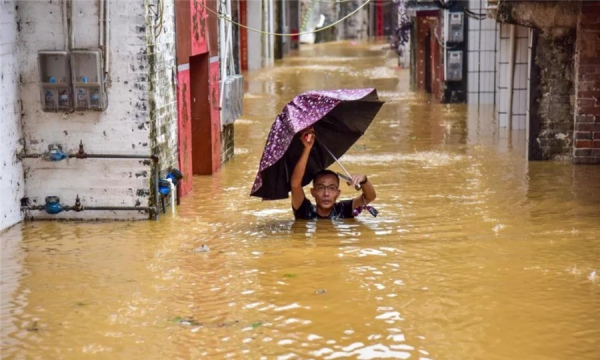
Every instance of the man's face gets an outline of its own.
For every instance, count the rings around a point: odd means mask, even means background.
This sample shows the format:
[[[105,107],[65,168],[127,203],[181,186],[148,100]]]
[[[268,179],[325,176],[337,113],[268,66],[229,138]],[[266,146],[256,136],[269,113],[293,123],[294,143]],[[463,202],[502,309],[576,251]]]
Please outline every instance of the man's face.
[[[320,177],[315,183],[313,188],[311,189],[311,193],[315,200],[318,206],[324,209],[328,209],[332,208],[335,203],[341,192],[338,188],[339,185],[337,176],[332,175],[326,175]]]

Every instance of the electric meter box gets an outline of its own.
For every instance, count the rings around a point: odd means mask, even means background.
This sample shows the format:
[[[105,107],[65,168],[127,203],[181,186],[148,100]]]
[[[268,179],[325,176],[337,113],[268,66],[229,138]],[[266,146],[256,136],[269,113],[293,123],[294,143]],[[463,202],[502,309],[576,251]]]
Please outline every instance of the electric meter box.
[[[41,99],[42,109],[49,112],[60,111],[68,111],[73,108],[69,60],[69,55],[68,51],[62,51],[51,50],[47,51],[39,51],[38,57],[41,91]]]
[[[462,81],[463,75],[463,52],[459,50],[452,51],[448,51],[447,60],[447,81]]]
[[[449,12],[449,32],[447,41],[454,43],[462,43],[464,40],[464,14],[461,12]]]
[[[100,50],[73,50],[71,53],[71,70],[73,82],[74,100],[75,110],[98,110],[100,111],[104,109],[104,93],[102,77],[102,54]]]

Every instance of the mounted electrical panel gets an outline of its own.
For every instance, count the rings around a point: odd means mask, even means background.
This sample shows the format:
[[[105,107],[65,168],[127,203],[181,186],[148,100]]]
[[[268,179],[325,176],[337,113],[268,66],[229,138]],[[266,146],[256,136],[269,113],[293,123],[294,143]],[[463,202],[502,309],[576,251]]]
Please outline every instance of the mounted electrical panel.
[[[447,58],[447,81],[462,81],[463,77],[463,52],[459,50],[454,50],[452,51],[448,51]]]
[[[72,109],[73,105],[72,98],[69,62],[69,53],[66,51],[57,51],[52,50],[48,51],[39,51],[38,56],[39,68],[40,72],[41,98],[42,109],[45,111],[67,111]]]
[[[71,63],[74,94],[74,102],[76,110],[104,110],[104,93],[102,77],[102,54],[100,50],[75,50],[71,52]]]
[[[449,23],[448,28],[449,30],[447,42],[458,43],[462,43],[464,40],[464,14],[460,12],[450,12],[449,15]]]

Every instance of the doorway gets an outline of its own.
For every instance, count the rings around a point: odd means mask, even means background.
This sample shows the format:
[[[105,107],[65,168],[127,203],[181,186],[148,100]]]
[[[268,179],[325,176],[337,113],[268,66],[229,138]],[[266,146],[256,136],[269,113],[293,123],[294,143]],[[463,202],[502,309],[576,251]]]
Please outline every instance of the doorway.
[[[202,54],[190,57],[190,86],[191,90],[190,94],[191,104],[192,134],[192,171],[194,175],[210,175],[213,171],[212,157],[211,120],[211,108],[209,100],[209,53]]]

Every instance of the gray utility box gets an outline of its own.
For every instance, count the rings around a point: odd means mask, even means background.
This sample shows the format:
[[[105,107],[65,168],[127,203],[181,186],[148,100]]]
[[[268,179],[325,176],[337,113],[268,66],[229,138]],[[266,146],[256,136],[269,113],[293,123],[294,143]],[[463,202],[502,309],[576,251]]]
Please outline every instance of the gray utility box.
[[[38,54],[38,62],[40,74],[41,98],[42,109],[49,112],[58,111],[67,111],[71,110],[73,106],[72,97],[70,72],[69,61],[69,53],[66,51],[48,50],[50,51],[40,51]]]
[[[447,65],[447,81],[462,81],[463,75],[463,52],[460,50],[456,50],[452,51],[448,51],[447,60],[448,61]]]
[[[74,98],[75,110],[95,110],[102,111],[104,108],[104,93],[102,77],[102,54],[100,50],[73,50],[71,53],[71,69],[73,80]]]
[[[461,12],[449,12],[449,32],[447,42],[458,43],[462,43],[464,40],[464,14]]]

